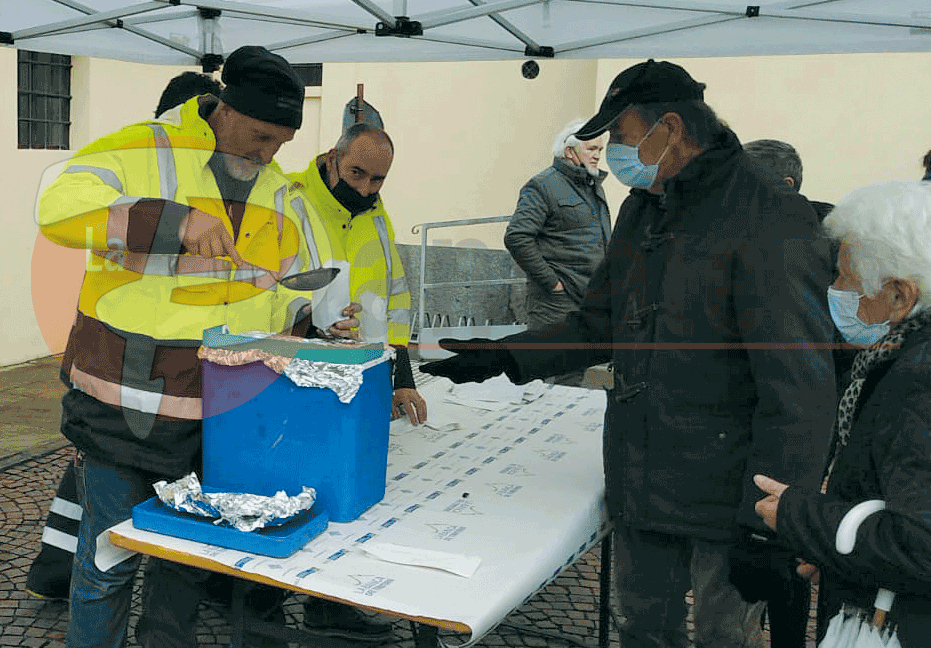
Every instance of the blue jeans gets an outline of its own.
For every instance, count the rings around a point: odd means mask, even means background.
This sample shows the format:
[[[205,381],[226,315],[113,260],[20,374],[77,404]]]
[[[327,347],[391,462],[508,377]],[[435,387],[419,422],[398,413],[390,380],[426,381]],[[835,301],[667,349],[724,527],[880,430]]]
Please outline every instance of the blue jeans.
[[[105,465],[87,458],[80,458],[76,466],[78,496],[83,508],[73,569],[70,593],[70,616],[66,645],[70,648],[119,648],[125,644],[134,577],[141,561],[141,556],[135,555],[106,572],[99,571],[94,562],[97,536],[106,529],[131,517],[132,507],[153,495],[151,484],[136,471]]]
[[[94,563],[97,536],[108,528],[130,518],[134,506],[155,495],[152,484],[163,477],[156,474],[106,464],[84,457],[76,463],[77,489],[84,511],[81,522],[72,574],[70,618],[66,646],[70,648],[122,648],[126,641],[134,577],[142,560],[141,555],[136,555],[102,573]],[[232,589],[232,580],[206,571],[150,557],[147,564],[143,589],[142,613],[136,632],[136,640],[146,648],[192,648],[196,646],[197,608],[207,589]],[[245,599],[247,619],[256,618],[284,621],[282,605],[286,592],[270,586],[256,586]],[[253,646],[287,646],[281,643],[247,634],[246,643]]]
[[[130,518],[134,506],[154,495],[152,484],[159,479],[158,475],[129,468],[109,465],[84,457],[76,465],[78,494],[84,511],[79,530],[70,594],[70,618],[66,645],[70,648],[120,648],[125,645],[134,578],[142,559],[140,555],[135,555],[105,572],[99,570],[94,562],[97,536],[108,528]],[[136,632],[141,644],[165,648],[172,646],[196,646],[196,611],[200,596],[199,582],[210,574],[152,558],[147,562],[143,616],[152,615],[159,620],[155,623],[140,620],[140,627],[158,628],[149,632]],[[172,621],[167,627],[163,622],[166,618]]]

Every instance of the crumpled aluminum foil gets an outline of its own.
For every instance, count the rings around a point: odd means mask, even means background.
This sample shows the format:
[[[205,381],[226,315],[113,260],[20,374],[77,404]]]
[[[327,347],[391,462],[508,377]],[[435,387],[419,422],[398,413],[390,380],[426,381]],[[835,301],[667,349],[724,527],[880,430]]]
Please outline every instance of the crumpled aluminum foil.
[[[298,386],[330,389],[336,394],[340,402],[346,404],[351,402],[362,384],[364,371],[374,365],[394,358],[396,354],[393,348],[388,346],[380,357],[363,364],[356,365],[314,361],[276,355],[265,350],[253,349],[237,351],[220,347],[216,348],[200,347],[197,354],[200,359],[227,366],[238,366],[258,361],[277,373],[285,375]],[[315,340],[311,341],[285,336],[268,336],[265,340],[272,340],[288,343],[297,342],[305,346],[309,344],[322,347],[350,347],[357,342],[338,338],[330,340]]]
[[[199,480],[194,472],[174,482],[160,481],[153,485],[157,495],[162,502],[173,509],[190,513],[204,517],[217,518],[213,524],[231,526],[241,531],[248,531],[271,526],[279,526],[303,511],[312,508],[317,494],[313,488],[304,487],[302,492],[294,496],[289,496],[282,490],[272,497],[240,493],[203,493]]]
[[[284,369],[284,374],[297,385],[303,387],[315,387],[331,389],[336,395],[341,403],[350,403],[361,386],[363,381],[363,365],[345,365],[323,362],[316,362],[294,358]]]

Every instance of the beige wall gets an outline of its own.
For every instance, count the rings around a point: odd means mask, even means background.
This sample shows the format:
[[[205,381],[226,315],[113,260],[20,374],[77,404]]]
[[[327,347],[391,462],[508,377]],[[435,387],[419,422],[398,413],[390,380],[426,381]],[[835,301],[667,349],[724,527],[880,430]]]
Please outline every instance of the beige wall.
[[[401,243],[420,243],[420,235],[410,231],[418,223],[507,215],[513,211],[520,186],[530,176],[550,164],[552,140],[569,120],[587,115],[595,106],[594,87],[597,63],[593,61],[567,62],[549,61],[537,79],[530,81],[521,77],[520,62],[385,64],[325,64],[320,115],[320,141],[324,150],[333,146],[340,135],[345,106],[356,94],[357,83],[363,83],[365,100],[378,110],[397,150],[390,174],[381,192]],[[449,228],[431,231],[431,243],[443,239],[454,245],[467,238],[478,238],[487,247],[501,247],[504,226],[491,225],[478,228]]]
[[[419,243],[420,237],[410,231],[418,223],[511,214],[522,182],[550,163],[552,137],[572,118],[591,115],[612,78],[633,61],[540,61],[541,74],[532,81],[520,76],[520,62],[429,64],[326,64],[322,89],[308,89],[303,127],[277,157],[285,170],[302,170],[316,153],[333,145],[339,135],[344,107],[363,82],[366,100],[378,108],[397,147],[394,165],[382,192],[401,243]],[[931,146],[931,55],[892,54],[678,60],[708,87],[705,98],[745,141],[763,137],[783,139],[798,147],[806,168],[802,192],[814,199],[836,201],[858,186],[893,179],[918,179],[921,175],[920,158]],[[80,255],[40,245],[35,282],[30,273],[38,232],[32,215],[41,171],[68,153],[16,149],[16,103],[0,102],[2,225],[4,254],[0,257],[7,308],[0,309],[0,367],[60,351],[73,315],[73,302]],[[123,125],[151,116],[164,83],[183,69],[74,58],[71,144],[76,148]],[[433,230],[431,243],[468,244],[500,247],[504,225]],[[16,50],[0,48],[0,87],[9,98],[16,95]],[[627,192],[611,177],[604,182],[612,213]],[[34,301],[43,314],[41,328],[33,311]]]
[[[921,179],[923,172],[920,159],[931,147],[931,54],[905,54],[901,53],[768,57],[687,59],[675,60],[706,85],[705,99],[744,142],[762,138],[779,139],[793,144],[802,158],[804,171],[801,192],[811,199],[835,203],[858,187],[886,181]],[[603,93],[617,73],[637,61],[625,60],[600,61],[597,84],[598,92]],[[609,201],[614,209],[622,193],[617,182],[610,183]]]

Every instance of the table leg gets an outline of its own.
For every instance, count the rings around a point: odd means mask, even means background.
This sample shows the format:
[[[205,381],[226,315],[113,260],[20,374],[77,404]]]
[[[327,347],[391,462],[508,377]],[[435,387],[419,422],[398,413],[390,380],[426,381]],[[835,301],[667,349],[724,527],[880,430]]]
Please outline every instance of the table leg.
[[[438,648],[440,644],[438,638],[438,628],[418,623],[411,621],[411,627],[414,640],[414,644],[415,648]]]
[[[608,648],[610,628],[612,615],[610,607],[611,603],[612,576],[612,549],[613,531],[609,531],[602,540],[601,544],[599,578],[599,648]]]
[[[244,606],[245,597],[249,587],[248,582],[242,579],[236,578],[233,581],[233,588],[231,602],[231,620],[232,632],[230,648],[243,648],[244,644],[245,621]]]

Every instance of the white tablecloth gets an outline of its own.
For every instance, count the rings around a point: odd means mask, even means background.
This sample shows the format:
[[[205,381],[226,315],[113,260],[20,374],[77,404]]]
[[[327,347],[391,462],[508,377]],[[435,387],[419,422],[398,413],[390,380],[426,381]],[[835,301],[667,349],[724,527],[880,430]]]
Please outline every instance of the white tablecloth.
[[[470,642],[474,642],[581,556],[603,535],[606,526],[601,448],[605,392],[533,383],[525,393],[537,399],[524,404],[483,402],[466,407],[451,393],[452,383],[439,378],[419,387],[430,408],[428,426],[413,426],[405,419],[392,422],[385,498],[352,523],[331,523],[326,531],[288,559],[274,559],[137,530],[129,520],[112,529],[121,535],[210,559],[246,572],[261,574],[280,582],[388,612],[460,623],[471,629]],[[398,545],[417,555],[417,548],[461,558],[467,569],[479,565],[468,578],[442,569],[389,563],[366,552],[365,548]],[[521,395],[506,382],[493,392]],[[483,397],[480,392],[462,394]]]

